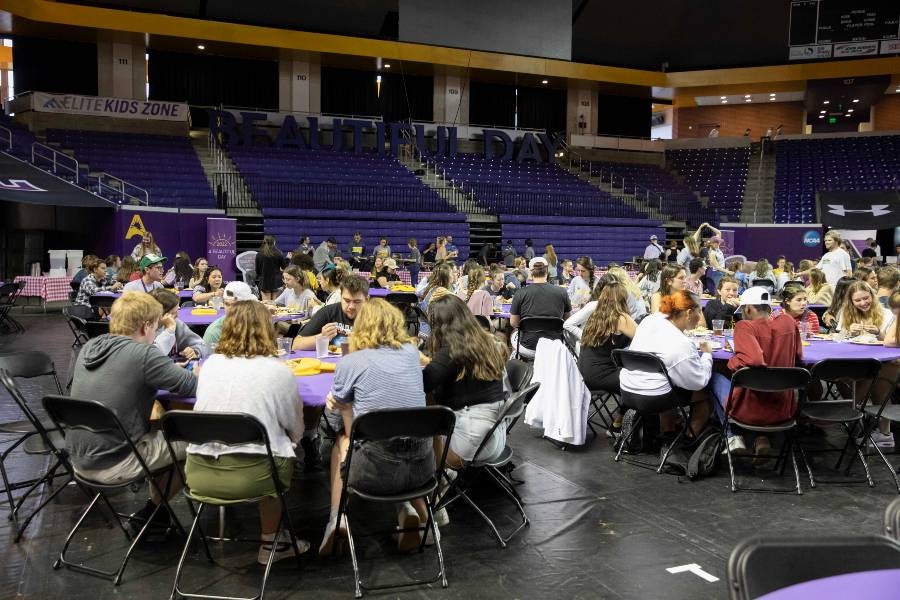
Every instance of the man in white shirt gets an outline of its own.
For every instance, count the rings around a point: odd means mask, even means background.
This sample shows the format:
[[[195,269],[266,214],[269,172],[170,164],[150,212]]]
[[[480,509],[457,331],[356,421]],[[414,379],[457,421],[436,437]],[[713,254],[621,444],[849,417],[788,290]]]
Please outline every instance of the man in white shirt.
[[[660,258],[664,251],[663,247],[658,243],[658,239],[656,235],[652,235],[650,238],[650,243],[645,249],[643,257],[645,260],[649,260],[656,259]]]
[[[167,259],[164,257],[152,253],[148,253],[139,261],[139,269],[142,274],[141,278],[126,284],[123,288],[123,292],[135,291],[148,293],[156,289],[165,287],[161,282],[164,275],[164,263]]]
[[[843,249],[840,234],[833,230],[826,233],[824,237],[824,243],[827,251],[822,257],[816,267],[824,273],[827,282],[834,290],[839,279],[844,276],[852,276],[852,266],[850,257],[846,250]],[[809,270],[795,275],[807,275]]]

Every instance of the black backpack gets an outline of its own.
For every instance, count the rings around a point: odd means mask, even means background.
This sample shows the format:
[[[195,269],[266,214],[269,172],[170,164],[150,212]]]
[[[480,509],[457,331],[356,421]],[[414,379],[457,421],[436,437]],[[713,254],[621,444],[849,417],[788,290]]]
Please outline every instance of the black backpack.
[[[689,444],[682,444],[672,449],[668,457],[664,471],[669,473],[684,476],[691,481],[714,474],[716,470],[719,457],[723,447],[721,431],[714,427],[708,427],[694,440]],[[662,456],[664,449],[659,453]]]

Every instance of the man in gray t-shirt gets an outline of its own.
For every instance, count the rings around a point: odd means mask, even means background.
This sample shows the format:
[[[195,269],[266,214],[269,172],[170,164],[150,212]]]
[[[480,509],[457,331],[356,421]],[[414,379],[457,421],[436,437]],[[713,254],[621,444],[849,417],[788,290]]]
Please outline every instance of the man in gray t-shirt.
[[[317,246],[313,254],[313,260],[314,266],[317,272],[321,272],[327,263],[332,262],[337,248],[337,242],[334,237],[330,237]]]

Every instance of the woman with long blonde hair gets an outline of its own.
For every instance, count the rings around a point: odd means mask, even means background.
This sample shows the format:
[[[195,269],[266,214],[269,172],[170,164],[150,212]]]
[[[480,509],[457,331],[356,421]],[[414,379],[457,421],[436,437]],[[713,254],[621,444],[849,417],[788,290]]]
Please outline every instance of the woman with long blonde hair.
[[[609,268],[606,274],[613,278],[625,288],[628,293],[627,303],[630,315],[633,319],[638,320],[647,314],[647,306],[643,298],[641,290],[624,268],[618,266]]]
[[[284,363],[276,358],[276,342],[270,314],[263,304],[253,301],[239,301],[230,307],[228,317],[224,322],[216,353],[205,362],[199,377],[195,407],[197,411],[251,414],[264,425],[270,442],[280,485],[285,490],[290,488],[295,459],[294,448],[304,431],[302,404],[292,372]],[[258,563],[266,565],[273,543],[276,547],[275,561],[292,556],[295,550],[286,535],[279,536],[277,530],[285,508],[281,505],[265,449],[257,445],[227,446],[211,443],[188,446],[185,473],[187,483],[195,495],[227,499],[262,497],[258,505],[262,532]],[[296,553],[304,553],[309,547],[309,542],[297,540]]]
[[[344,474],[341,467],[347,452],[353,420],[366,413],[384,409],[425,407],[425,397],[418,350],[407,333],[405,319],[401,311],[381,298],[372,298],[362,305],[355,320],[349,343],[350,353],[338,363],[331,392],[328,396],[326,418],[339,434],[332,450],[331,473],[331,513],[319,553],[330,555],[338,527],[337,519]],[[392,493],[398,488],[411,489],[423,484],[436,472],[432,439],[414,438],[401,438],[384,441],[369,441],[355,449],[347,476],[354,487],[362,491],[377,494]],[[418,527],[427,517],[424,501],[420,499],[399,505],[398,522],[402,530]],[[402,532],[397,540],[402,552],[419,547],[420,539],[415,532]]]
[[[558,277],[558,272],[557,268],[558,264],[558,258],[552,244],[545,244],[545,251],[542,257],[548,262],[549,272],[549,280],[553,282],[557,281]]]
[[[854,281],[847,288],[837,324],[838,331],[854,336],[869,334],[876,336],[879,340],[883,340],[888,327],[893,323],[894,315],[888,311],[877,301],[875,292],[865,281]]]
[[[155,254],[158,256],[162,256],[162,252],[154,239],[153,235],[150,231],[146,231],[143,235],[140,243],[135,246],[131,254],[131,255],[137,263],[147,254]]]
[[[605,284],[596,302],[604,309],[594,311],[589,318],[582,333],[578,366],[587,387],[591,390],[601,390],[619,394],[619,370],[613,362],[611,353],[614,349],[628,347],[638,325],[629,313],[627,301],[629,294],[626,286],[616,280]]]

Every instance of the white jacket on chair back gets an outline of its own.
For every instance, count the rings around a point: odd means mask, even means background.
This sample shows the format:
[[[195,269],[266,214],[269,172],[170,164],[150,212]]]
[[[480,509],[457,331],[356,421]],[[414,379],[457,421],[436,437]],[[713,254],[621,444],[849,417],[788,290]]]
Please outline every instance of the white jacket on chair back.
[[[526,408],[525,419],[526,424],[543,430],[545,436],[559,442],[576,445],[584,444],[586,436],[588,411],[590,404],[590,394],[584,383],[575,358],[561,341],[542,338],[538,343],[535,356],[532,382],[540,382],[540,387],[532,400]]]

